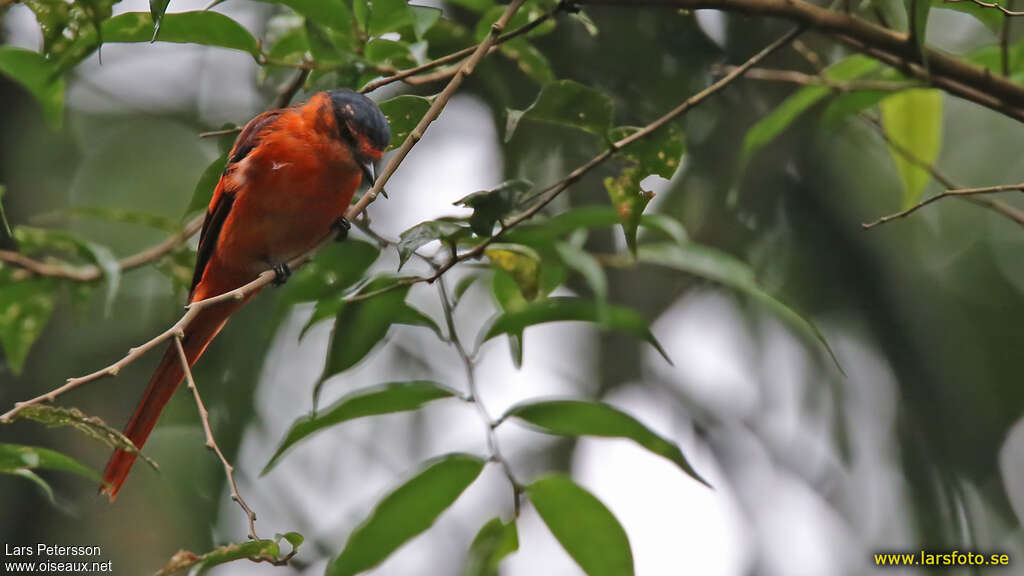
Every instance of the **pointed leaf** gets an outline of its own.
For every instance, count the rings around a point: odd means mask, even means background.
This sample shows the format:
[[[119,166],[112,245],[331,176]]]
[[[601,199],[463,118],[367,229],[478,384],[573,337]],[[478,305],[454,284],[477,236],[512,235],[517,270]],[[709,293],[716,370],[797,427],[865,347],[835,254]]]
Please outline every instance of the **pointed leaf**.
[[[564,436],[594,436],[630,439],[648,450],[673,462],[685,473],[706,486],[711,487],[693,468],[677,445],[650,430],[634,418],[605,403],[576,400],[556,400],[522,404],[511,408],[501,420],[512,417],[520,419],[547,433]]]
[[[602,306],[592,301],[580,298],[566,297],[553,297],[529,303],[520,309],[499,314],[491,322],[483,337],[485,341],[502,334],[516,334],[527,327],[543,323],[562,321],[581,321],[594,323],[602,329],[627,332],[651,344],[669,362],[667,355],[648,327],[646,320],[637,313],[627,308],[612,306]]]
[[[49,126],[54,129],[60,128],[63,122],[65,82],[51,62],[42,55],[32,51],[10,46],[0,46],[0,73],[10,78],[32,93],[40,105],[44,118]]]
[[[468,234],[465,223],[457,220],[441,218],[436,220],[422,222],[401,233],[397,247],[399,254],[401,268],[418,249],[431,241],[438,240],[449,243],[454,241],[464,233]]]
[[[494,225],[523,208],[534,185],[530,182],[521,178],[502,182],[498,187],[488,190],[474,192],[452,203],[473,209],[473,213],[469,220],[473,232],[480,236],[488,237],[492,235]]]
[[[496,243],[491,245],[486,249],[485,254],[493,267],[504,271],[513,278],[523,296],[527,300],[535,300],[540,293],[540,283],[541,257],[532,249],[525,246],[513,244]]]
[[[637,247],[637,231],[645,208],[654,196],[653,192],[643,190],[640,183],[643,177],[637,166],[624,168],[618,177],[607,177],[604,181],[604,185],[611,201],[618,213],[628,247],[635,255]]]
[[[39,404],[23,408],[12,421],[26,419],[41,423],[50,427],[60,427],[69,426],[77,430],[86,436],[100,442],[109,447],[137,454],[155,470],[158,469],[156,462],[142,452],[119,431],[111,427],[100,418],[87,416],[76,408],[69,408]]]
[[[507,143],[512,137],[522,119],[568,126],[594,134],[603,138],[611,127],[614,111],[614,103],[609,95],[571,80],[559,80],[544,85],[535,101],[525,110],[508,110],[505,137]]]
[[[23,471],[46,470],[52,470],[70,472],[96,482],[101,482],[101,476],[90,468],[70,457],[55,451],[40,447],[10,444],[0,444],[0,473],[17,474],[29,477]]]
[[[355,419],[370,416],[415,410],[428,402],[443,398],[457,397],[458,393],[453,390],[435,382],[427,381],[411,381],[407,382],[392,382],[357,391],[345,396],[330,406],[325,408],[315,416],[305,416],[294,422],[274,454],[261,473],[266,474],[274,467],[287,450],[302,440],[324,429]]]
[[[443,512],[455,502],[459,496],[479,475],[486,461],[473,456],[461,454],[451,454],[431,461],[427,468],[383,498],[371,514],[351,535],[340,555],[330,563],[326,572],[327,576],[351,576],[376,566],[405,543],[429,528]]]
[[[149,0],[150,10],[151,17],[154,23],[153,35],[151,41],[155,42],[158,38],[161,24],[169,4],[171,0]]]
[[[0,275],[0,344],[2,344],[8,366],[14,374],[20,374],[32,345],[43,331],[54,309],[56,285],[51,278],[33,277],[19,281],[4,280]]]
[[[928,165],[934,164],[941,149],[942,115],[942,96],[940,90],[909,90],[888,97],[880,102],[882,122],[889,139],[904,150],[910,151],[916,158]],[[930,173],[918,164],[910,161],[896,148],[890,146],[890,152],[899,171],[904,187],[903,207],[907,208],[917,203],[931,179]]]
[[[650,135],[636,141],[620,151],[619,155],[639,165],[643,176],[654,174],[666,179],[671,179],[679,168],[681,159],[685,151],[685,140],[681,130],[675,124],[669,124]],[[641,128],[630,126],[619,126],[610,130],[608,137],[613,142],[619,141],[637,132]]]
[[[391,130],[391,138],[388,150],[400,147],[423,117],[431,105],[430,100],[419,96],[403,95],[380,103],[380,108],[387,119]]]
[[[555,250],[561,260],[569,267],[581,275],[586,281],[593,291],[595,296],[599,302],[607,301],[607,280],[604,270],[594,256],[584,250],[569,243],[560,242],[555,245]]]
[[[474,539],[469,551],[463,576],[498,576],[498,566],[505,557],[518,550],[518,536],[515,521],[502,522],[500,518],[494,518],[483,526]]]
[[[562,546],[588,576],[632,576],[634,572],[632,552],[627,535],[615,517],[601,501],[564,475],[553,475],[538,480],[526,488],[526,492],[540,516]]]
[[[193,11],[170,14],[165,14],[161,22],[158,41],[178,43],[191,43],[228,48],[246,52],[257,58],[260,54],[259,44],[253,36],[241,25],[225,15],[210,11]],[[142,12],[129,12],[113,17],[102,24],[102,37],[104,42],[122,43],[149,42],[153,39],[154,22],[151,14]]]

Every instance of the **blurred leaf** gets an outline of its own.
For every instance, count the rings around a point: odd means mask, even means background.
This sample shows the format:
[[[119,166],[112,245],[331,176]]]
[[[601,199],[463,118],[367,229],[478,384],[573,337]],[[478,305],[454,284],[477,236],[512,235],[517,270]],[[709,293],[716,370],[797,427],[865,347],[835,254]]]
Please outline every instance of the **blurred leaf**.
[[[430,106],[430,100],[422,97],[409,95],[403,95],[380,103],[380,108],[387,120],[391,129],[391,139],[388,150],[392,150],[401,146],[426,113]]]
[[[537,217],[516,227],[502,236],[506,241],[538,247],[547,246],[577,230],[587,230],[615,226],[621,224],[619,213],[612,207],[596,205],[585,205],[572,208],[545,219]],[[677,221],[661,214],[642,214],[640,220],[640,226],[656,231],[675,241],[686,241],[685,229]]]
[[[812,85],[802,87],[789,96],[771,112],[749,129],[745,137],[741,154],[741,163],[744,167],[753,156],[765,146],[775,140],[792,122],[817,103],[832,93],[832,89],[823,85]],[[879,62],[866,56],[857,54],[846,58],[829,66],[822,74],[826,79],[836,82],[847,82],[863,76],[875,70],[880,66]]]
[[[389,32],[396,32],[404,27],[416,25],[416,16],[405,0],[365,0],[357,3],[357,5],[365,5],[366,14],[362,17],[363,27],[369,36],[376,37]],[[357,10],[357,20],[360,17]]]
[[[495,4],[495,0],[448,0],[448,3],[460,6],[476,13],[482,13],[492,8]]]
[[[86,436],[102,443],[108,447],[134,453],[142,457],[154,470],[158,469],[157,463],[137,449],[135,445],[116,429],[111,427],[98,417],[90,417],[75,408],[67,408],[38,404],[23,408],[12,421],[26,419],[41,423],[50,427],[60,427],[69,426],[77,430]]]
[[[663,244],[642,246],[638,253],[639,262],[666,267],[697,276],[737,290],[753,298],[765,306],[806,340],[823,346],[839,371],[843,371],[833,351],[822,334],[813,323],[765,291],[758,285],[753,271],[747,264],[724,252],[692,242],[681,245]]]
[[[668,214],[656,213],[643,214],[640,225],[650,231],[655,231],[675,242],[681,244],[688,241],[688,236],[685,227],[676,219]]]
[[[654,174],[666,179],[671,179],[679,167],[681,159],[685,151],[685,140],[681,131],[673,123],[661,128],[652,134],[636,141],[620,151],[618,155],[638,164],[643,175]],[[608,139],[615,143],[640,130],[640,128],[631,126],[620,126],[610,129]]]
[[[844,93],[837,96],[829,103],[822,115],[822,123],[829,128],[834,128],[847,118],[875,106],[883,99],[893,93],[889,91],[871,90]]]
[[[630,439],[646,449],[675,463],[683,472],[704,485],[711,487],[693,468],[677,445],[652,431],[631,416],[605,403],[576,400],[555,400],[522,404],[512,407],[501,420],[512,417],[520,419],[547,433],[564,436],[593,436]]]
[[[348,39],[343,37],[340,44],[336,40],[330,30],[321,26],[312,19],[306,19],[304,23],[305,33],[310,52],[314,60],[318,65],[329,68],[334,67],[339,67],[355,58],[347,45]],[[316,69],[314,72],[323,72]]]
[[[409,540],[428,529],[435,521],[479,475],[486,462],[478,457],[461,454],[451,454],[430,461],[427,468],[385,497],[366,520],[353,532],[340,555],[330,563],[327,569],[326,576],[352,576],[376,566]]]
[[[39,23],[43,41],[42,52],[58,72],[64,72],[82,60],[98,47],[101,36],[98,32],[104,20],[110,17],[115,0],[81,0],[74,2],[63,0],[26,0],[25,3],[35,15]]]
[[[505,28],[506,31],[514,31],[526,25],[533,20],[543,17],[546,10],[536,2],[528,2],[513,15]],[[478,21],[475,31],[476,42],[480,42],[490,33],[492,25],[500,19],[506,10],[506,6],[496,5],[488,9]],[[551,33],[557,27],[553,19],[549,19],[522,37],[533,38]]]
[[[70,457],[55,451],[40,447],[9,444],[0,444],[0,474],[9,474],[21,476],[34,482],[44,491],[50,501],[54,502],[53,491],[43,479],[32,471],[36,470],[54,470],[74,473],[95,482],[101,482],[101,476],[91,469]]]
[[[266,2],[285,5],[292,9],[296,13],[302,15],[308,20],[325,27],[350,38],[353,31],[354,24],[353,16],[346,2],[342,0],[262,0]]]
[[[482,527],[474,539],[469,550],[463,576],[498,576],[498,567],[501,561],[510,554],[518,550],[518,536],[515,521],[502,522],[500,518],[493,518]]]
[[[932,0],[905,0],[905,4],[907,9],[907,19],[909,24],[911,40],[915,42],[918,53],[921,55],[922,60],[927,68],[928,64],[925,60],[927,23],[931,7]]]
[[[16,375],[21,373],[30,349],[45,327],[54,309],[56,284],[51,278],[39,277],[31,277],[20,281],[0,281],[0,343],[3,347],[8,367]]]
[[[583,25],[588,34],[592,37],[596,37],[599,33],[599,30],[595,22],[581,9],[570,13],[570,17]]]
[[[422,39],[431,28],[437,23],[441,16],[441,10],[433,7],[410,5],[415,20],[413,26],[414,33],[417,39]]]
[[[454,241],[467,230],[465,224],[460,221],[452,219],[440,218],[440,219],[422,222],[401,233],[397,247],[400,260],[400,269],[418,249],[431,241],[440,240],[445,243],[450,243]]]
[[[933,165],[937,159],[941,148],[942,122],[942,96],[939,90],[908,90],[888,97],[880,102],[882,124],[889,139],[902,148],[909,151],[918,159],[928,165]],[[911,162],[895,148],[890,145],[890,152],[899,171],[904,187],[903,208],[910,207],[918,202],[931,179],[930,173],[918,164]]]
[[[523,309],[527,304],[527,300],[510,274],[498,268],[492,276],[491,287],[491,292],[502,311],[509,312]],[[517,369],[521,368],[523,359],[523,329],[518,329],[508,333],[510,352],[514,365]]]
[[[632,253],[636,254],[637,244],[637,232],[643,212],[647,205],[654,196],[653,192],[643,190],[640,183],[643,177],[638,167],[634,166],[623,169],[618,177],[605,177],[604,185],[617,212],[624,232],[627,245]]]
[[[959,0],[955,1],[947,0],[931,0],[930,6],[935,8],[952,10],[971,15],[985,25],[989,30],[995,34],[1000,34],[1005,17],[1003,13],[998,9],[981,6],[969,0]],[[985,0],[990,2],[994,2],[1001,5],[1005,5],[1005,3],[997,0]]]
[[[324,381],[334,375],[345,371],[359,363],[376,345],[385,340],[391,324],[408,324],[428,327],[440,334],[440,329],[431,319],[405,302],[410,286],[402,285],[366,299],[345,303],[337,314],[328,351],[326,366],[315,391],[314,404]],[[403,280],[390,277],[379,277],[369,283],[356,294],[367,294],[388,288]]]
[[[139,225],[171,233],[177,233],[182,229],[179,220],[158,214],[129,210],[108,206],[95,206],[83,205],[81,206],[71,206],[56,214],[63,216],[95,219],[115,223]]]
[[[483,337],[483,342],[502,334],[515,334],[530,326],[544,323],[562,321],[580,321],[594,323],[602,329],[622,331],[633,335],[651,344],[669,362],[669,358],[648,327],[646,320],[633,310],[614,306],[602,306],[592,301],[571,297],[553,297],[532,302],[517,310],[502,313],[492,320]]]
[[[229,153],[224,153],[212,161],[203,172],[194,189],[192,197],[183,217],[186,218],[195,213],[207,210],[212,198],[215,189],[226,167]]]
[[[32,253],[56,251],[67,253],[97,266],[102,273],[108,287],[105,303],[107,314],[110,311],[120,283],[121,268],[118,260],[108,248],[81,238],[70,232],[63,230],[17,226],[14,231],[14,236],[23,252]]]
[[[340,296],[349,288],[361,280],[380,254],[380,249],[375,245],[350,238],[345,241],[327,245],[317,253],[312,261],[303,267],[292,276],[282,290],[282,302],[286,305]]]
[[[529,42],[522,38],[515,38],[505,42],[500,46],[500,50],[503,55],[515,62],[519,70],[536,82],[541,85],[554,81],[555,77],[549,61],[546,56]]]
[[[311,51],[304,24],[289,29],[276,38],[268,52],[268,58],[274,61],[279,62],[293,63],[297,64],[302,62],[305,58],[307,53]]]
[[[508,216],[523,208],[533,186],[531,182],[520,179],[515,179],[504,182],[494,189],[474,192],[452,203],[473,209],[473,213],[469,220],[472,230],[479,236],[488,237],[492,235],[495,222],[499,222]]]
[[[614,516],[598,499],[564,475],[551,475],[536,481],[526,488],[526,492],[538,513],[559,542],[588,576],[632,576],[634,572],[632,552],[626,533]]]
[[[0,185],[0,225],[2,223],[3,231],[7,237],[13,237],[13,233],[7,219],[3,204],[3,197],[6,192],[6,188],[2,185]]]
[[[580,274],[591,288],[599,303],[607,301],[607,280],[604,270],[595,257],[588,252],[569,243],[560,242],[555,245],[555,250],[561,260],[570,268]]]
[[[247,52],[257,59],[260,54],[259,45],[255,38],[241,25],[225,15],[210,11],[194,11],[163,15],[158,41],[178,43],[190,43],[234,49]],[[139,12],[130,12],[119,15],[104,22],[102,28],[103,41],[117,43],[150,42],[154,28],[153,18],[149,13]]]
[[[221,546],[199,556],[189,550],[179,550],[170,560],[155,576],[167,576],[192,567],[190,574],[201,574],[214,566],[241,559],[248,559],[255,561],[283,562],[295,554],[304,540],[301,534],[294,532],[276,535],[274,539],[264,539]],[[288,541],[293,549],[286,555],[282,555],[279,542],[283,539]]]
[[[171,0],[149,0],[150,12],[151,17],[154,23],[153,35],[151,41],[157,41],[162,21],[170,1]]]
[[[521,245],[500,243],[496,243],[487,247],[485,254],[490,261],[492,266],[502,270],[509,274],[516,283],[525,299],[530,300],[536,299],[540,292],[540,266],[541,258],[534,249]]]
[[[266,474],[274,467],[287,450],[300,441],[321,430],[358,418],[414,410],[431,401],[443,398],[458,397],[457,392],[442,385],[431,381],[411,381],[407,382],[393,382],[362,389],[345,396],[315,416],[304,416],[294,422],[281,443],[260,474]]]
[[[609,95],[571,80],[558,80],[544,85],[535,101],[525,110],[507,110],[507,120],[505,134],[505,142],[510,141],[520,122],[524,119],[567,126],[595,134],[603,138],[612,125],[614,103]]]
[[[415,67],[416,63],[408,44],[404,42],[398,41],[376,38],[371,40],[365,45],[364,54],[365,58],[371,63],[377,65],[389,65],[399,69]]]
[[[56,69],[45,57],[35,52],[10,46],[0,46],[0,72],[29,91],[39,103],[45,120],[50,128],[57,129],[63,124],[65,82]]]
[[[480,278],[480,274],[467,274],[459,279],[454,288],[453,293],[454,304],[457,305],[474,282]]]

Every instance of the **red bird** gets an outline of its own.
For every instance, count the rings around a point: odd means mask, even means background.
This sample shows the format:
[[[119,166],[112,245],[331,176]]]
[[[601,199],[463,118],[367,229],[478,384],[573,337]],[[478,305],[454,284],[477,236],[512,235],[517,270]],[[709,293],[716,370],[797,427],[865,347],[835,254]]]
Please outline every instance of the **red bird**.
[[[212,198],[201,233],[189,302],[195,302],[233,290],[255,279],[262,272],[273,267],[282,283],[288,275],[287,261],[307,251],[336,229],[342,238],[348,229],[345,213],[364,178],[373,182],[373,162],[379,160],[390,140],[390,130],[384,115],[371,100],[348,89],[317,93],[306,104],[268,111],[252,119],[239,135]],[[185,376],[175,344],[165,354],[123,434],[141,449],[162,411]],[[188,326],[181,342],[190,365],[194,364],[234,312],[245,302],[226,302],[203,310]],[[112,456],[105,471],[101,493],[114,500],[137,456],[118,449]]]

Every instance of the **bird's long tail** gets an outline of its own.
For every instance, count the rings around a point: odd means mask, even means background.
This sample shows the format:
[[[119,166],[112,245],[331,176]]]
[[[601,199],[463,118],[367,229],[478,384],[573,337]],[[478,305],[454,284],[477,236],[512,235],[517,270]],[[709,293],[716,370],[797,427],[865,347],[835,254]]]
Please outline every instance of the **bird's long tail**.
[[[172,341],[164,355],[131,419],[124,430],[124,435],[140,450],[156,424],[162,411],[184,378],[184,372],[176,344]],[[222,328],[230,315],[245,302],[225,302],[202,311],[187,327],[182,345],[190,367],[203,353],[209,344]],[[136,453],[116,449],[106,468],[100,493],[108,495],[111,501],[115,499],[137,457]]]

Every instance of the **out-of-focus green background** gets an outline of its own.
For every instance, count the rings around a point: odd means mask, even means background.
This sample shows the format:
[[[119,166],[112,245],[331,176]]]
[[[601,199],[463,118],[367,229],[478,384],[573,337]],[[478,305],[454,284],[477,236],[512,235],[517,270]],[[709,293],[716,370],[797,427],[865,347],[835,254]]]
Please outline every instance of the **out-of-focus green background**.
[[[606,399],[678,443],[716,490],[705,490],[670,464],[622,440],[554,440],[521,427],[501,431],[504,452],[524,478],[565,469],[606,503],[626,528],[640,575],[804,575],[873,573],[872,551],[930,548],[1010,552],[1016,572],[1024,556],[1019,519],[1024,510],[1024,389],[1020,386],[1024,317],[1024,229],[989,210],[956,200],[939,202],[905,219],[865,232],[860,224],[900,208],[903,186],[887,146],[868,124],[854,119],[826,128],[812,109],[738,173],[740,146],[748,129],[794,87],[743,79],[684,117],[687,153],[673,180],[649,182],[659,192],[649,209],[678,217],[691,237],[751,263],[761,285],[815,322],[835,350],[845,377],[762,306],[706,281],[648,268],[608,269],[610,301],[641,311],[675,363],[670,366],[644,342],[570,323],[529,329],[522,368],[514,368],[503,338],[485,345],[478,372],[484,401],[493,415],[521,399],[568,395]],[[266,78],[247,55],[197,45],[111,44],[78,67],[68,80],[66,122],[59,132],[46,127],[30,94],[0,78],[0,181],[10,224],[61,225],[124,256],[161,239],[167,233],[142,226],[65,216],[69,206],[112,206],[180,219],[201,172],[217,154],[216,143],[196,136],[225,122],[243,123],[268,105],[283,74]],[[268,476],[258,474],[289,424],[310,408],[310,393],[322,366],[330,327],[320,325],[299,343],[298,333],[310,311],[302,306],[278,324],[275,290],[268,290],[235,316],[194,370],[221,445],[239,469],[241,488],[257,512],[262,533],[300,530],[308,540],[292,568],[237,563],[216,569],[218,574],[320,572],[379,497],[431,456],[457,450],[483,452],[485,439],[471,407],[447,405],[345,425],[299,448]],[[219,463],[206,451],[191,398],[179,392],[146,447],[162,471],[137,465],[115,505],[94,495],[96,487],[73,476],[47,475],[58,496],[54,507],[24,479],[0,475],[0,541],[13,546],[39,543],[100,545],[117,574],[152,573],[181,547],[197,551],[245,537],[244,520],[229,498]],[[370,208],[377,231],[393,237],[419,221],[464,212],[452,201],[515,176],[547,184],[599,151],[593,140],[559,127],[526,124],[508,145],[502,143],[506,109],[527,107],[538,89],[507,61],[491,57],[468,82],[387,187],[391,195]],[[595,7],[585,10],[600,30],[595,37],[569,19],[535,42],[558,75],[602,89],[615,98],[617,124],[644,125],[709,83],[714,64],[740,62],[788,29],[782,22],[708,12],[695,15],[651,8]],[[81,297],[67,289],[19,376],[0,367],[0,405],[6,407],[110,362],[177,319],[184,297],[163,272],[149,267],[126,273],[109,308],[102,287]],[[1018,123],[944,95],[939,168],[957,183],[970,186],[1020,182]],[[500,473],[491,468],[435,526],[378,568],[374,574],[458,574],[466,547],[483,521],[509,508]],[[398,326],[364,364],[327,382],[325,399],[387,380],[430,378],[463,386],[456,355],[422,327]],[[119,426],[128,418],[157,359],[154,353],[112,378],[75,391],[65,401]],[[520,522],[520,550],[503,564],[502,575],[580,573],[529,507]],[[3,442],[51,446],[101,469],[108,451],[67,430],[22,423],[0,429]],[[957,54],[994,41],[992,33],[967,16],[935,10],[928,40]],[[0,39],[37,48],[39,30],[28,7],[17,4],[4,11]],[[469,338],[495,309],[485,282],[470,289],[455,318]],[[259,37],[283,9],[243,0],[218,6]],[[576,184],[556,207],[608,202],[601,180],[616,173],[610,164]],[[592,232],[587,248],[602,253],[625,250],[620,230]],[[416,286],[410,300],[440,320],[434,287]],[[803,41],[828,61],[838,54],[832,41],[809,33]],[[798,53],[786,49],[769,61],[771,68],[807,68]],[[474,27],[473,13],[450,5],[445,16]],[[203,9],[203,2],[173,0],[170,10]],[[119,3],[114,11],[149,10],[144,2]],[[586,292],[586,285],[574,278],[561,290]],[[394,270],[398,259],[391,253],[376,266]],[[410,88],[388,88],[373,96],[377,101]]]

